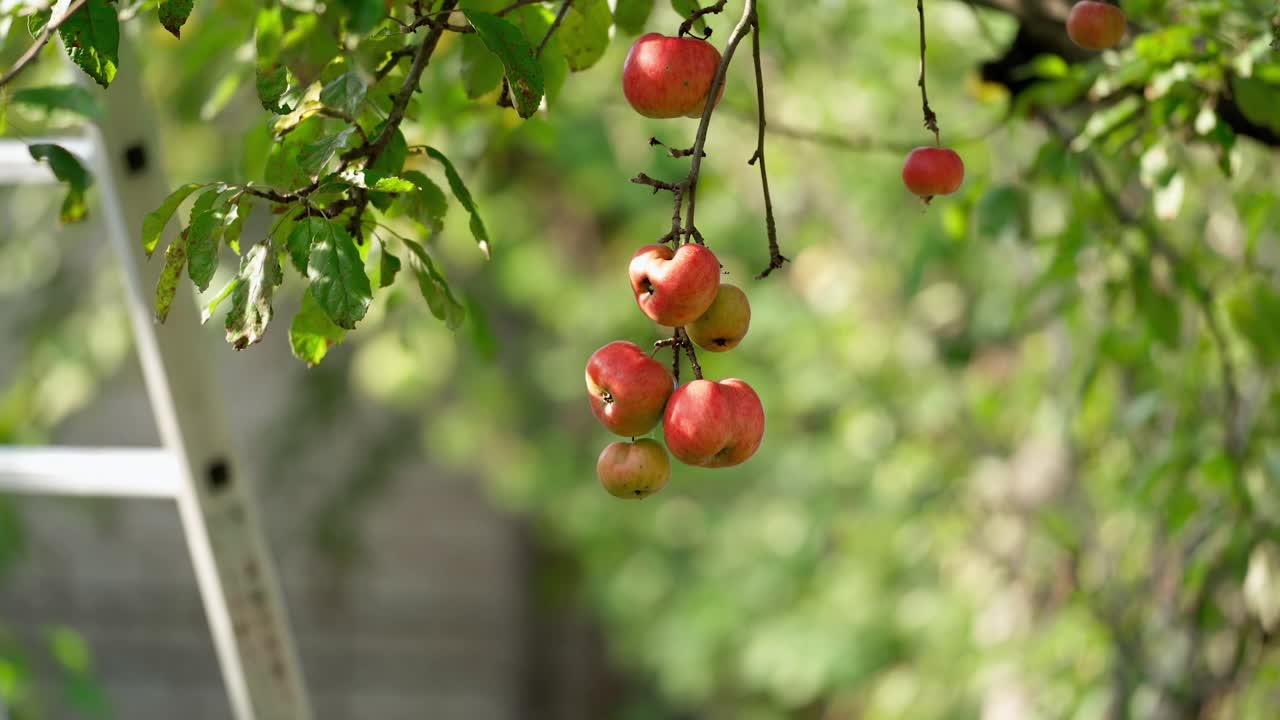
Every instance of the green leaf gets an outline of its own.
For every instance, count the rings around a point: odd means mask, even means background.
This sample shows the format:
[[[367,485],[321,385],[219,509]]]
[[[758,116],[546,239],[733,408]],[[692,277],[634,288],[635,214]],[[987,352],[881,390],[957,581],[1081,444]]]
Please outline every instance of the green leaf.
[[[384,176],[399,176],[403,170],[408,154],[408,146],[402,132],[397,128],[391,139],[377,159],[366,167],[366,175],[372,174]],[[378,210],[386,210],[395,199],[391,196],[383,193],[373,192],[368,199]],[[375,130],[373,137],[377,137],[384,123]]]
[[[273,315],[272,300],[275,288],[282,284],[283,275],[278,256],[270,239],[255,245],[247,251],[242,259],[239,275],[241,282],[236,285],[232,297],[232,305],[225,320],[226,340],[238,351],[260,342]]]
[[[91,668],[91,655],[88,644],[80,634],[74,630],[66,627],[57,627],[52,630],[49,638],[50,652],[62,669],[72,674],[83,674],[89,672]]]
[[[1148,270],[1144,268],[1135,272],[1134,283],[1135,302],[1140,312],[1144,316],[1154,338],[1166,347],[1173,348],[1179,344],[1182,330],[1180,308],[1176,298],[1158,290],[1153,286]]]
[[[1280,87],[1256,78],[1244,78],[1232,75],[1230,82],[1236,104],[1246,119],[1253,123],[1270,129],[1275,132],[1280,133],[1280,97]]]
[[[472,99],[478,98],[491,92],[499,86],[503,75],[503,65],[496,55],[488,49],[483,40],[474,35],[464,35],[459,39],[462,47],[460,69],[463,87],[468,97]]]
[[[985,192],[975,207],[976,229],[980,239],[994,239],[1001,236],[1007,231],[1020,235],[1025,224],[1026,214],[1026,199],[1022,191],[1010,185],[999,185]]]
[[[411,266],[415,273],[421,293],[428,304],[430,310],[435,317],[444,322],[449,329],[456,330],[465,321],[465,309],[454,296],[445,279],[438,270],[427,252],[420,244],[410,240],[404,240],[405,244],[411,252],[412,258]]]
[[[320,363],[332,345],[341,343],[347,331],[331,322],[309,289],[304,293],[300,311],[294,317],[290,330],[290,343],[294,355],[305,362],[308,366],[313,367]]]
[[[614,21],[606,0],[577,0],[572,6],[562,23],[559,33],[565,56],[572,71],[581,71],[589,68],[602,58],[610,41],[609,31]]]
[[[47,162],[58,180],[67,184],[68,192],[60,211],[60,221],[64,223],[72,223],[82,221],[87,216],[87,206],[85,194],[91,182],[91,177],[77,158],[63,147],[53,144],[32,144],[27,148],[33,159]]]
[[[417,170],[404,171],[404,178],[413,183],[416,188],[413,192],[403,194],[387,212],[387,217],[397,217],[406,215],[426,228],[431,235],[441,232],[448,207],[447,200],[442,190],[424,174]]]
[[[545,87],[541,67],[531,47],[518,27],[503,19],[490,14],[473,10],[464,10],[464,14],[488,49],[498,57],[505,69],[514,105],[519,115],[524,118],[532,117],[540,106]],[[606,16],[609,11],[605,5]]]
[[[161,0],[158,7],[159,19],[163,27],[176,37],[180,37],[180,31],[193,10],[193,0]]]
[[[1142,100],[1135,96],[1128,96],[1113,105],[1094,113],[1087,122],[1082,132],[1072,143],[1072,149],[1078,151],[1084,150],[1092,143],[1108,135],[1134,119],[1143,106]]]
[[[544,80],[544,96],[548,106],[554,103],[567,77],[569,71],[557,31],[553,34],[544,46],[539,60]],[[521,8],[505,17],[521,28],[527,42],[534,47],[538,47],[546,37],[555,19],[555,13],[545,7],[537,5],[532,5]]]
[[[218,251],[224,225],[225,205],[218,202],[223,189],[219,187],[208,191],[197,198],[186,233],[187,242],[188,273],[191,280],[201,292],[206,291],[217,269],[218,261]]]
[[[391,253],[385,243],[381,243],[381,248],[379,272],[379,287],[384,288],[391,286],[402,267],[402,263],[398,257]]]
[[[296,269],[301,273],[306,274],[311,253],[317,239],[328,234],[331,226],[330,220],[319,217],[306,217],[297,223],[287,235],[286,246],[291,259]]]
[[[1223,298],[1224,305],[1233,327],[1247,340],[1256,354],[1264,363],[1271,364],[1280,361],[1280,324],[1276,321],[1280,316],[1280,296],[1272,286],[1257,278],[1250,278],[1231,289]]]
[[[354,127],[347,127],[337,133],[301,147],[299,159],[299,167],[309,175],[317,175],[322,171],[332,157],[340,150],[345,148],[355,129]]]
[[[187,252],[187,240],[185,230],[169,246],[165,253],[165,264],[157,284],[155,300],[155,317],[159,323],[164,323],[167,318],[172,303],[182,274],[186,264]]]
[[[347,230],[332,222],[326,221],[324,230],[315,237],[308,264],[308,277],[312,280],[310,288],[320,306],[334,323],[346,329],[353,329],[358,321],[364,317],[372,299],[372,292],[368,278],[365,272],[359,250]]]
[[[399,175],[403,168],[408,155],[408,147],[407,142],[401,130],[397,128],[389,141],[375,161],[368,165],[368,169],[388,175]],[[371,139],[379,136],[385,123],[381,123],[376,127]]]
[[[251,197],[247,194],[242,194],[236,204],[228,208],[224,217],[223,241],[238,255],[240,254],[240,241],[245,221],[252,210],[253,205]]]
[[[339,0],[341,5],[347,10],[349,21],[349,28],[352,32],[364,34],[373,29],[381,19],[385,17],[389,6],[385,5],[383,0]]]
[[[156,210],[146,216],[143,221],[142,230],[142,240],[143,248],[148,258],[152,256],[167,224],[181,203],[197,190],[205,185],[197,183],[191,183],[182,186],[171,193]]]
[[[273,6],[259,11],[255,22],[257,59],[255,68],[256,72],[256,86],[259,100],[264,109],[279,114],[288,114],[291,110],[280,102],[289,85],[287,68],[281,60],[279,56],[283,43],[283,19],[280,7]]]
[[[354,70],[349,70],[325,85],[320,94],[319,99],[325,105],[342,111],[353,118],[358,118],[362,106],[366,97],[368,88],[361,76]]]
[[[614,12],[614,22],[620,30],[628,34],[635,35],[642,33],[654,6],[654,0],[618,0]]]
[[[241,278],[237,275],[230,280],[205,307],[202,311],[201,316],[201,324],[206,323],[217,310],[220,305],[236,288],[241,283]]]
[[[471,231],[486,259],[490,259],[490,241],[487,231],[472,197],[455,168],[445,155],[435,148],[429,147],[425,150],[429,156],[437,160],[443,165],[450,188],[456,198],[471,215],[470,226]]]
[[[369,189],[382,192],[399,193],[411,192],[416,189],[415,185],[410,181],[400,177],[392,176],[386,176],[375,173],[365,172],[364,177],[366,185]]]
[[[300,158],[305,145],[319,139],[324,124],[317,118],[312,118],[303,122],[282,139],[272,143],[267,153],[267,159],[264,169],[264,180],[269,184],[281,187],[298,187],[309,183],[312,176],[301,167]]]
[[[15,103],[38,108],[46,112],[63,111],[74,113],[92,120],[101,120],[103,116],[101,107],[97,99],[85,88],[79,85],[53,85],[37,87],[23,88],[13,92],[12,100]]]
[[[88,0],[81,10],[66,18],[57,31],[72,61],[102,87],[108,87],[114,78],[118,67],[119,23],[116,8],[105,0]]]

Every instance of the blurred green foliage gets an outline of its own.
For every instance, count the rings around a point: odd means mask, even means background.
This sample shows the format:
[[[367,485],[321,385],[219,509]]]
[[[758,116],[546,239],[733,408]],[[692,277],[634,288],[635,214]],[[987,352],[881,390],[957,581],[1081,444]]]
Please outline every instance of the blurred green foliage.
[[[454,333],[409,279],[377,294],[358,330],[324,360],[316,385],[354,387],[406,420],[394,446],[420,442],[432,462],[484,480],[498,502],[527,514],[564,559],[545,580],[556,599],[592,608],[634,690],[629,717],[802,718],[1273,718],[1280,698],[1280,659],[1272,640],[1280,578],[1274,551],[1280,514],[1280,403],[1274,383],[1280,350],[1275,149],[1239,133],[1280,132],[1280,60],[1274,49],[1275,6],[1242,0],[1124,3],[1138,36],[1121,49],[1080,60],[1047,53],[1023,59],[1019,94],[979,79],[977,68],[1014,42],[1017,23],[1005,13],[942,0],[928,2],[931,104],[968,169],[964,188],[924,209],[897,179],[904,152],[931,139],[920,125],[915,7],[873,0],[762,5],[770,122],[769,161],[788,268],[763,282],[750,279],[767,261],[758,175],[745,163],[756,145],[750,63],[740,55],[712,124],[699,196],[699,227],[754,307],[751,333],[736,352],[701,358],[709,377],[747,377],[763,398],[769,421],[764,447],[746,466],[717,472],[680,467],[667,490],[644,503],[619,503],[596,487],[592,466],[608,437],[589,414],[580,374],[590,352],[615,338],[647,343],[662,337],[635,309],[624,270],[632,252],[665,232],[671,206],[626,180],[639,172],[675,180],[688,167],[647,145],[651,135],[679,147],[690,142],[696,121],[644,122],[619,99],[618,69],[637,23],[635,2],[605,49],[589,15],[556,40],[561,58],[597,67],[547,84],[551,109],[524,120],[496,103],[502,69],[469,38],[446,33],[403,125],[406,147],[440,147],[469,185],[492,240],[492,261],[477,253],[475,223],[463,206],[421,196],[409,212],[389,211],[372,237],[423,241],[467,315]],[[267,179],[272,136],[254,88],[253,2],[199,2],[179,42],[153,26],[142,30],[146,79],[165,109],[165,156],[176,183]],[[0,439],[30,442],[69,411],[64,394],[43,394],[34,375],[19,374],[0,399]],[[31,366],[93,382],[95,364],[55,339],[113,305],[103,299],[32,324]],[[359,500],[386,487],[375,462],[317,517],[318,539],[351,561]],[[295,52],[317,71],[336,51],[330,34],[343,10],[293,25]],[[442,190],[454,180],[425,154],[408,154],[400,173]],[[90,109],[63,93],[52,110],[11,109],[12,129]],[[680,18],[660,2],[645,28],[673,32]],[[11,297],[48,290],[50,274],[5,288]],[[14,695],[22,664],[0,665],[0,691]],[[304,393],[291,412],[315,425],[317,398]],[[740,3],[708,23],[722,41]],[[374,278],[386,267],[365,242],[361,255]],[[357,37],[376,46],[377,12]],[[0,254],[37,252],[10,238]],[[275,326],[266,341],[287,342],[286,327]],[[370,447],[381,463],[396,448]]]

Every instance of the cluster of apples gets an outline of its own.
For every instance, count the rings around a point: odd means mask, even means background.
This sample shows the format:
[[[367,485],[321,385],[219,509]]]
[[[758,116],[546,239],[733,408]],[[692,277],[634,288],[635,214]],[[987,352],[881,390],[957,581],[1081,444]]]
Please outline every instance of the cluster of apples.
[[[641,499],[661,490],[670,480],[671,465],[666,448],[651,438],[634,439],[649,433],[661,422],[667,449],[680,461],[691,466],[717,468],[735,466],[749,459],[761,445],[765,427],[764,411],[757,393],[739,378],[715,382],[699,378],[678,388],[670,371],[634,342],[614,341],[597,350],[588,360],[585,376],[593,413],[608,431],[633,440],[609,444],[598,458],[597,474],[606,491],[619,498]],[[659,244],[644,246],[634,255],[629,268],[631,286],[641,312],[660,325],[684,329],[688,339],[709,352],[725,352],[737,346],[746,335],[750,324],[750,307],[744,292],[736,286],[720,282],[720,263],[706,246],[690,243],[675,249]]]
[[[912,150],[907,156],[902,172],[903,181],[909,190],[927,203],[935,196],[951,194],[962,185],[964,174],[964,165],[959,155],[952,149],[941,147],[920,147]],[[1102,50],[1112,48],[1121,41],[1126,29],[1126,16],[1120,8],[1110,3],[1091,0],[1082,0],[1073,6],[1068,16],[1066,27],[1068,35],[1075,44],[1088,50]]]

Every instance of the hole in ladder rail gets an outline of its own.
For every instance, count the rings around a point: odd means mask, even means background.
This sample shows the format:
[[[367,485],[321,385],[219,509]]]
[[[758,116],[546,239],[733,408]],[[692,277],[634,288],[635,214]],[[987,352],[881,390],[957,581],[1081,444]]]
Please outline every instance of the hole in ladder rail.
[[[231,483],[230,469],[228,463],[223,459],[215,459],[209,463],[207,470],[207,481],[209,490],[216,493],[227,489]]]
[[[145,147],[142,143],[134,143],[126,148],[124,158],[128,172],[132,175],[136,175],[146,170],[147,162],[147,155]]]

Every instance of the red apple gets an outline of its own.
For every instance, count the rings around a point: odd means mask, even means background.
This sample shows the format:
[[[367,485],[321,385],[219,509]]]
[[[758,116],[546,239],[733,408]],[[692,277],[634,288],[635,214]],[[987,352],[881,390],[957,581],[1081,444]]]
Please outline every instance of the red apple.
[[[671,473],[671,465],[667,452],[657,441],[646,438],[631,443],[615,442],[606,447],[599,457],[597,464],[597,475],[603,487],[613,496],[625,499],[641,499],[658,492],[668,483]]]
[[[722,283],[710,308],[696,320],[686,326],[686,331],[690,339],[702,348],[712,352],[726,352],[736,347],[748,332],[751,316],[751,309],[746,295],[739,287],[726,283]]]
[[[736,466],[749,459],[758,449],[762,441],[765,428],[765,417],[760,398],[747,383],[737,378],[719,382],[696,380],[678,389],[670,398],[663,421],[667,447],[676,458],[689,465],[712,468]]]
[[[1107,3],[1085,0],[1075,4],[1070,11],[1066,25],[1068,35],[1075,44],[1088,50],[1103,50],[1113,47],[1119,43],[1126,31],[1126,16],[1119,7]]]
[[[638,304],[644,313],[659,324],[671,327],[680,327],[697,319],[710,307],[716,296],[720,281],[720,265],[714,254],[704,246],[691,243],[674,250],[664,245],[656,244],[643,247],[634,255],[629,267],[630,281]]]
[[[661,418],[674,386],[674,380],[665,366],[648,355],[642,348],[632,342],[616,341],[606,345],[595,352],[587,364],[585,376],[587,388],[590,394],[593,413],[609,431],[625,437],[633,437],[645,434],[652,430]]]
[[[635,110],[645,117],[656,118],[674,118],[702,112],[721,59],[719,51],[710,43],[698,38],[664,36],[658,33],[648,33],[638,38],[627,55],[623,68],[623,88],[625,96]]]
[[[902,172],[903,181],[911,192],[923,198],[928,202],[933,196],[951,194],[961,186],[964,175],[964,165],[959,155],[951,149],[934,147],[917,147],[908,154]]]
[[[700,119],[705,109],[705,101],[703,101],[692,111],[685,115],[690,118]],[[723,97],[726,84],[727,86],[727,81],[722,84],[717,94],[715,105],[717,109]],[[714,81],[714,72],[713,74],[713,83]]]

